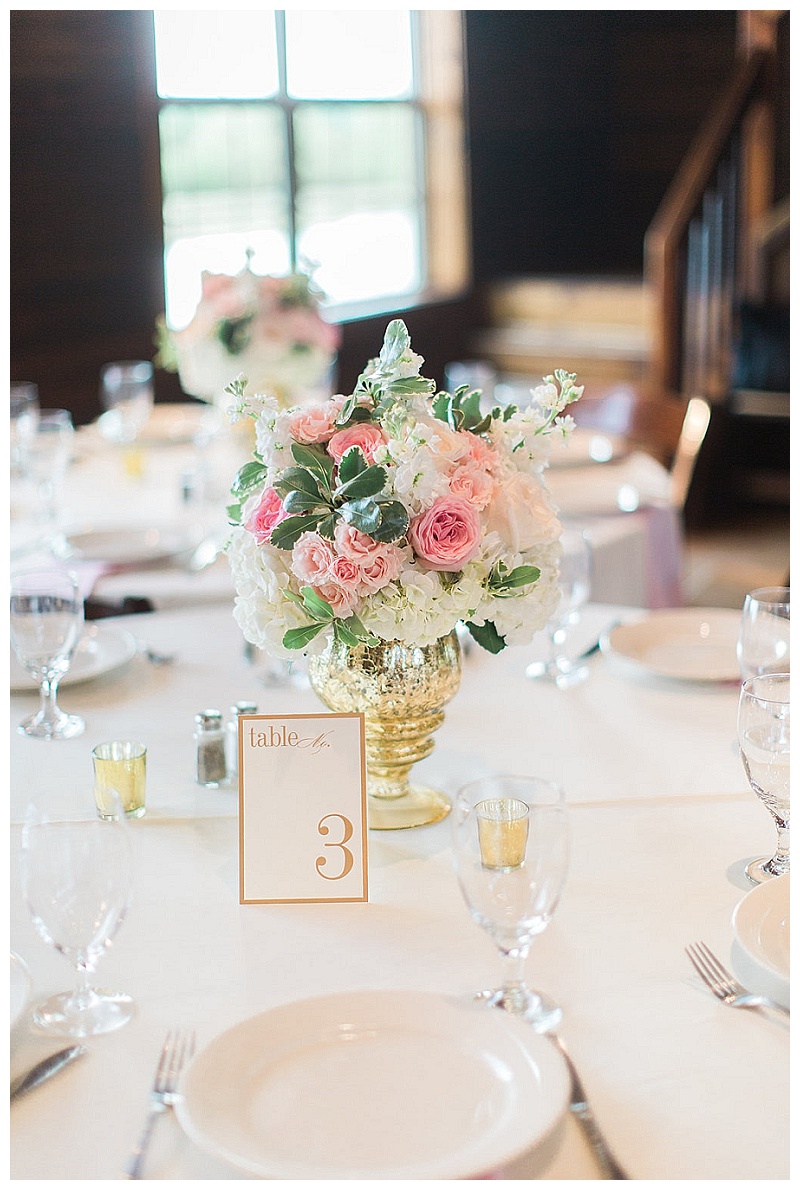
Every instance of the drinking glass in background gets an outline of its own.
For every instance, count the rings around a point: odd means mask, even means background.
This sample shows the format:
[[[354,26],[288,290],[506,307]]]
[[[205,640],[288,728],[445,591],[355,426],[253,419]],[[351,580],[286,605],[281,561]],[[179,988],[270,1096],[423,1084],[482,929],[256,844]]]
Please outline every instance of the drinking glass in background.
[[[10,460],[12,473],[21,473],[24,469],[24,462],[28,447],[36,432],[40,413],[38,387],[34,382],[12,382],[10,397]]]
[[[790,871],[790,675],[786,673],[760,675],[749,678],[742,684],[738,707],[737,733],[741,757],[750,786],[772,814],[778,833],[777,847],[773,856],[752,861],[745,870],[749,879],[758,885]]]
[[[141,475],[142,468],[141,454],[135,447],[135,443],[150,417],[154,401],[153,378],[153,366],[148,360],[111,362],[102,368],[100,374],[100,400],[105,411],[98,424],[102,434],[108,440],[125,448],[124,459],[126,470],[133,476]]]
[[[67,471],[73,455],[75,432],[71,413],[64,409],[45,409],[40,411],[35,430],[27,441],[21,464],[27,478],[33,486],[39,508],[39,515],[44,524],[46,539],[52,549],[56,550],[59,537],[59,503]]]
[[[145,814],[146,760],[146,746],[136,741],[126,740],[114,740],[97,745],[92,752],[95,802],[100,818],[116,817],[120,808],[127,818],[139,818]]]
[[[765,673],[790,672],[790,587],[767,587],[748,592],[744,601],[737,644],[737,656],[742,680]]]
[[[10,628],[11,644],[20,663],[40,686],[40,706],[38,711],[20,724],[17,730],[31,737],[43,739],[67,739],[80,735],[85,729],[84,720],[79,716],[65,714],[57,704],[57,689],[59,681],[68,670],[81,633],[84,619],[84,604],[77,580],[73,574],[60,569],[25,572],[12,578],[10,600]]]
[[[563,790],[553,783],[533,777],[497,776],[470,782],[457,793],[449,816],[456,876],[472,919],[489,934],[501,954],[506,972],[501,988],[479,993],[479,997],[527,1020],[537,1032],[552,1029],[562,1017],[561,1008],[542,993],[528,988],[525,982],[525,964],[533,939],[547,928],[558,903],[566,877],[569,851],[569,825]]]
[[[109,820],[57,809],[50,798],[33,802],[28,808],[23,829],[20,861],[23,897],[38,934],[74,966],[78,979],[74,990],[56,995],[33,1008],[33,1021],[41,1030],[62,1036],[85,1037],[116,1030],[131,1018],[134,1003],[128,994],[95,990],[89,980],[101,955],[107,950],[125,917],[131,898],[133,871],[129,829],[121,812]]]
[[[588,674],[588,665],[569,658],[566,648],[571,629],[579,622],[582,609],[590,598],[592,578],[592,554],[590,541],[587,532],[576,527],[563,529],[561,540],[563,551],[559,566],[558,584],[560,596],[558,608],[545,629],[548,637],[548,656],[546,660],[533,662],[526,667],[526,677],[533,679],[544,679],[563,689],[583,681]]]

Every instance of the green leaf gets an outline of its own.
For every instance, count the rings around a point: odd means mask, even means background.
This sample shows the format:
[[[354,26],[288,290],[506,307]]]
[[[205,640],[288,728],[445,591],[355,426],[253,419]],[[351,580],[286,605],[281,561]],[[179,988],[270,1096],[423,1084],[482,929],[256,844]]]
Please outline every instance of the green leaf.
[[[265,481],[267,470],[263,463],[251,460],[241,467],[234,480],[230,494],[243,499],[257,487]]]
[[[348,482],[337,487],[334,493],[335,499],[344,501],[357,500],[377,495],[384,490],[387,478],[387,473],[383,467],[372,465],[367,468]]]
[[[286,496],[292,491],[301,491],[321,499],[321,494],[318,481],[310,471],[302,467],[293,467],[286,470],[273,485],[276,491],[282,496]]]
[[[399,319],[394,319],[388,325],[385,332],[384,339],[379,358],[379,363],[382,370],[387,371],[397,363],[405,352],[410,346],[410,337],[407,329],[403,321]]]
[[[290,649],[302,649],[316,636],[326,627],[326,623],[315,623],[304,627],[287,630],[282,639],[283,646]]]
[[[350,631],[345,622],[340,619],[333,626],[335,639],[342,644],[348,647],[353,647],[359,644],[359,639],[354,633]]]
[[[336,521],[336,516],[333,512],[322,517],[317,526],[316,531],[322,536],[329,540],[333,540]]]
[[[336,419],[336,424],[340,426],[345,426],[352,416],[357,404],[357,396],[354,392],[347,399]]]
[[[378,541],[386,543],[397,541],[407,533],[409,522],[408,512],[401,502],[384,498],[379,498],[376,502],[379,506],[381,511],[380,523],[372,536]]]
[[[445,391],[441,391],[437,393],[432,402],[432,411],[435,417],[440,420],[445,422],[449,422],[449,415],[453,400],[453,397]]]
[[[344,484],[369,468],[367,460],[360,448],[352,445],[344,454],[339,464],[338,475],[340,484]]]
[[[240,524],[242,517],[242,508],[241,504],[232,504],[227,506],[226,511],[228,518],[230,524]]]
[[[381,511],[377,501],[369,497],[342,504],[338,511],[343,519],[360,531],[370,536],[375,536],[375,532],[381,522]]]
[[[500,562],[490,575],[487,585],[489,593],[499,598],[517,589],[537,582],[541,573],[540,568],[525,565],[517,567],[509,573],[504,564]]]
[[[301,590],[304,606],[311,616],[317,621],[328,622],[334,618],[334,613],[333,609],[327,601],[323,599],[315,592],[311,586],[303,586]]]
[[[305,514],[288,517],[279,522],[274,528],[270,536],[270,543],[279,549],[292,549],[302,533],[316,529],[321,517],[313,514]]]
[[[498,633],[495,626],[492,622],[488,621],[480,627],[472,622],[467,622],[466,626],[472,636],[479,645],[492,654],[496,654],[502,651],[506,646],[505,638]]]
[[[392,381],[387,387],[387,391],[393,395],[398,396],[411,395],[417,393],[433,393],[435,390],[435,382],[422,377],[405,377]]]
[[[315,510],[320,508],[320,505],[325,505],[318,494],[314,495],[310,495],[303,491],[293,490],[286,497],[283,503],[284,509],[288,512],[294,514],[298,514]]]
[[[298,464],[312,473],[319,480],[321,492],[329,493],[331,489],[331,481],[334,465],[333,460],[323,448],[294,443],[291,448],[293,457]]]

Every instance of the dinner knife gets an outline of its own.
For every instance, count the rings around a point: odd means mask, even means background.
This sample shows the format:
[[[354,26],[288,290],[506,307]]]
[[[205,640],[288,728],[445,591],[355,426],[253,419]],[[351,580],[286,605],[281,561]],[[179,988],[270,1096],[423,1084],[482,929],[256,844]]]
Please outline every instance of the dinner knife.
[[[599,1128],[579,1074],[561,1038],[555,1034],[551,1034],[551,1039],[564,1057],[569,1072],[571,1085],[569,1107],[581,1126],[605,1178],[616,1180],[629,1180],[628,1176],[613,1156]]]
[[[87,1052],[86,1046],[74,1045],[50,1055],[38,1063],[26,1073],[12,1080],[10,1087],[10,1101],[12,1102],[54,1075],[70,1063]]]

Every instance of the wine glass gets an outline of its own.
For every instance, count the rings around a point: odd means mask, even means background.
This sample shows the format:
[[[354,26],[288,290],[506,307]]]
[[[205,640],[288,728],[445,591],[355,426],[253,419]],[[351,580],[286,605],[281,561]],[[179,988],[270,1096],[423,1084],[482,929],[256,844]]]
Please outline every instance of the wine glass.
[[[72,456],[75,430],[71,413],[64,409],[40,410],[35,430],[27,439],[21,462],[29,481],[34,487],[44,521],[46,538],[54,548],[59,542],[58,522],[59,518],[58,504],[66,475]]]
[[[547,660],[533,662],[526,667],[526,677],[533,679],[545,679],[562,689],[583,681],[588,673],[588,666],[572,660],[566,653],[565,647],[570,628],[579,622],[582,607],[587,603],[591,591],[592,557],[590,541],[586,531],[576,528],[566,528],[562,533],[562,555],[559,566],[558,584],[560,596],[558,607],[546,627],[549,643],[549,654]]]
[[[36,432],[40,413],[38,387],[34,382],[16,382],[11,384],[10,403],[10,458],[12,471],[21,471],[29,444]]]
[[[35,1007],[32,1018],[37,1027],[49,1033],[73,1037],[84,1037],[107,1032],[123,1026],[132,1016],[133,1000],[128,994],[95,990],[90,978],[99,959],[111,943],[126,915],[132,892],[132,856],[126,821],[121,811],[111,820],[57,809],[45,799],[29,806],[22,831],[21,870],[23,897],[39,936],[73,964],[78,975],[75,989],[56,995]]]
[[[57,704],[57,688],[60,680],[69,668],[82,628],[84,617],[84,605],[76,577],[70,572],[53,568],[19,574],[12,579],[10,601],[10,637],[15,653],[22,666],[40,684],[40,705],[38,711],[20,724],[18,730],[31,737],[45,739],[65,739],[74,737],[84,732],[85,724],[81,717],[63,712]]]
[[[744,601],[737,644],[737,655],[742,681],[762,673],[788,672],[790,668],[790,589],[786,587],[767,587],[748,592]]]
[[[524,1018],[540,1033],[555,1027],[563,1015],[559,1006],[540,992],[527,988],[523,970],[533,939],[545,930],[557,906],[566,876],[569,848],[569,826],[563,791],[558,785],[533,777],[498,776],[480,779],[465,785],[455,796],[450,816],[454,863],[459,885],[472,918],[492,937],[502,957],[506,973],[501,988],[479,993],[480,998]]]
[[[145,360],[111,362],[102,368],[100,374],[100,398],[105,412],[101,426],[103,434],[111,440],[126,445],[133,444],[151,415],[154,400],[152,363]]]
[[[790,871],[790,677],[787,673],[758,675],[746,680],[741,687],[738,709],[737,733],[742,761],[750,786],[767,807],[775,820],[778,836],[777,849],[772,857],[752,861],[744,870],[753,883],[763,883]]]

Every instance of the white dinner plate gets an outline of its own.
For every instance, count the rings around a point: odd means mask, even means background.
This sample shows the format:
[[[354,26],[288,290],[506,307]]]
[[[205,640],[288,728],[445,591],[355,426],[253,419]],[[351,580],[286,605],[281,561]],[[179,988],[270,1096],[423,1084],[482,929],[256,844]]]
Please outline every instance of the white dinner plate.
[[[629,453],[629,446],[625,438],[584,427],[576,427],[565,441],[554,440],[549,459],[549,467],[556,468],[587,465],[593,463],[605,463],[618,460]]]
[[[706,608],[656,610],[637,620],[617,625],[608,631],[600,641],[603,652],[621,659],[641,672],[674,679],[693,681],[722,682],[740,680],[736,651],[740,620],[740,613],[732,609]]]
[[[70,668],[60,681],[59,688],[92,679],[117,669],[132,659],[137,650],[136,641],[130,633],[123,629],[103,624],[93,624],[85,627],[80,641],[75,651]],[[12,692],[26,692],[36,689],[37,685],[20,664],[12,650],[10,661],[10,688]]]
[[[780,1002],[788,1005],[790,981],[790,875],[788,874],[756,886],[738,903],[734,911],[732,921],[735,938],[749,965],[768,981],[769,987],[762,985],[754,988],[752,979],[748,986],[771,995]]]
[[[149,565],[178,558],[195,548],[200,539],[198,533],[190,534],[184,529],[124,526],[116,529],[92,529],[68,534],[66,539],[68,548],[67,560],[105,562],[114,565]]]
[[[186,1133],[204,1151],[258,1177],[280,1179],[454,1179],[480,1175],[521,1154],[546,1135],[566,1108],[569,1080],[563,1059],[550,1041],[534,1033],[530,1026],[486,1005],[415,991],[361,991],[321,997],[281,1006],[240,1023],[216,1038],[190,1065],[176,1109]]]
[[[30,973],[27,966],[21,958],[12,951],[10,957],[10,1028],[13,1029],[27,1007],[32,983]]]
[[[211,433],[223,423],[224,417],[214,406],[185,403],[158,403],[153,406],[150,418],[138,437],[138,442],[147,446],[170,445],[184,445],[192,443],[200,432]]]

